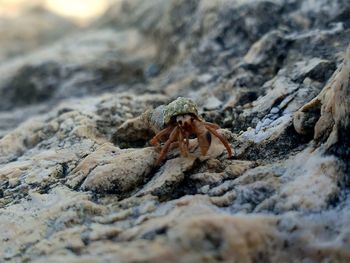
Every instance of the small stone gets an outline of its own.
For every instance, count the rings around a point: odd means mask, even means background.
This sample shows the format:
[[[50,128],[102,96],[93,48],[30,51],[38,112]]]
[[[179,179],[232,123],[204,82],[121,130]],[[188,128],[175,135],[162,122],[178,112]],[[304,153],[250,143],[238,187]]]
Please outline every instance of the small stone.
[[[273,107],[270,111],[270,113],[275,114],[279,112],[281,110],[279,108],[275,107]]]

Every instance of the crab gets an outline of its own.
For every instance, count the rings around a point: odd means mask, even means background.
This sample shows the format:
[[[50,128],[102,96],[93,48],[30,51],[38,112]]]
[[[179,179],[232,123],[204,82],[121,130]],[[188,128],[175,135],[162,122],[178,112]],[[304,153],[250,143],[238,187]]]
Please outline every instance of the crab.
[[[150,144],[159,148],[160,152],[158,159],[155,166],[159,166],[164,159],[169,150],[177,146],[180,150],[181,156],[186,157],[189,155],[189,139],[193,137],[197,137],[199,147],[202,155],[206,155],[211,144],[212,136],[213,135],[217,137],[225,147],[228,153],[229,159],[232,155],[232,151],[228,141],[220,134],[216,131],[221,127],[213,123],[207,122],[198,114],[197,106],[191,99],[180,97],[163,108],[161,112],[163,116],[162,115],[164,129],[160,130],[150,141]],[[160,142],[165,142],[162,148]]]

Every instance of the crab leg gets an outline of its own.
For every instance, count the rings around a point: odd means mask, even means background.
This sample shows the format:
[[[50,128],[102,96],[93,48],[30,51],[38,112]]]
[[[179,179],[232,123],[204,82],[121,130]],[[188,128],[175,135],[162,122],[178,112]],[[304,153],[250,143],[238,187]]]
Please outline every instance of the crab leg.
[[[177,127],[175,127],[171,133],[168,140],[166,142],[161,151],[158,159],[156,163],[156,166],[160,166],[159,165],[164,158],[169,149],[170,146],[172,142],[174,142],[177,138],[179,134],[179,128]]]
[[[232,155],[232,151],[230,146],[227,140],[214,129],[212,127],[208,126],[206,126],[207,129],[221,141],[227,150],[229,157],[229,159]]]
[[[153,146],[160,146],[159,142],[163,136],[164,136],[171,132],[171,130],[175,127],[171,126],[169,127],[168,127],[164,129],[159,132],[150,140],[150,144]]]
[[[206,126],[208,126],[214,129],[220,129],[220,126],[216,124],[208,122],[204,122],[202,123]]]
[[[204,126],[202,122],[196,120],[194,124],[193,130],[194,130],[197,136],[198,142],[198,144],[200,148],[201,154],[204,155],[206,154],[210,146],[211,142],[211,135],[209,131],[207,129],[205,125]]]
[[[201,152],[202,155],[206,155],[206,154],[209,149],[211,142],[211,136],[210,132],[206,131],[208,132],[197,134],[198,144],[200,148]]]

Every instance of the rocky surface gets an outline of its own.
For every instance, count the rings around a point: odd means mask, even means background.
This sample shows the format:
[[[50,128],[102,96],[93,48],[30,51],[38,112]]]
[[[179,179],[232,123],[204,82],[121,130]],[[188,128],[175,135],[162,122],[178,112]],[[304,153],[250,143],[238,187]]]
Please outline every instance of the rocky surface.
[[[0,71],[0,220],[0,262],[348,262],[350,258],[349,132],[350,52],[350,3],[345,0],[267,0],[256,1],[226,0],[219,1],[205,0],[128,0],[111,6],[106,14],[83,31],[59,18],[53,21],[61,26],[49,29],[51,36],[41,27],[24,29],[8,28],[14,35],[37,30],[28,43],[7,36],[6,41],[26,46],[13,57],[14,46],[2,43]],[[183,159],[174,148],[160,167],[153,166],[159,153],[147,143],[154,133],[139,116],[174,99],[185,96],[195,100],[204,119],[222,126],[220,132],[229,140],[235,152],[233,158],[228,159],[225,149],[214,137],[207,156],[200,156],[196,140],[190,142],[191,156]],[[50,41],[40,41],[41,36],[49,37]],[[73,30],[62,30],[65,25]]]

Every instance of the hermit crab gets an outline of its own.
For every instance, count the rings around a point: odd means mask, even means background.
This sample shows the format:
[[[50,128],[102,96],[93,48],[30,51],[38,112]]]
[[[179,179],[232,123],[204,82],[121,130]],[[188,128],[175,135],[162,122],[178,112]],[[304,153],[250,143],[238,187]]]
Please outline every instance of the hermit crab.
[[[165,127],[157,133],[155,135],[150,141],[150,145],[157,146],[161,151],[155,166],[159,166],[169,150],[175,147],[179,147],[181,155],[185,157],[189,156],[189,139],[195,137],[197,138],[199,147],[202,155],[206,155],[207,152],[211,144],[212,135],[216,136],[226,148],[230,158],[232,155],[232,151],[228,142],[225,137],[224,137],[216,131],[221,127],[215,124],[207,122],[198,114],[197,106],[191,99],[180,97],[174,101],[167,105],[158,107],[150,116],[150,122],[154,123],[160,120],[162,120],[161,126]],[[159,143],[164,142],[163,148]]]

